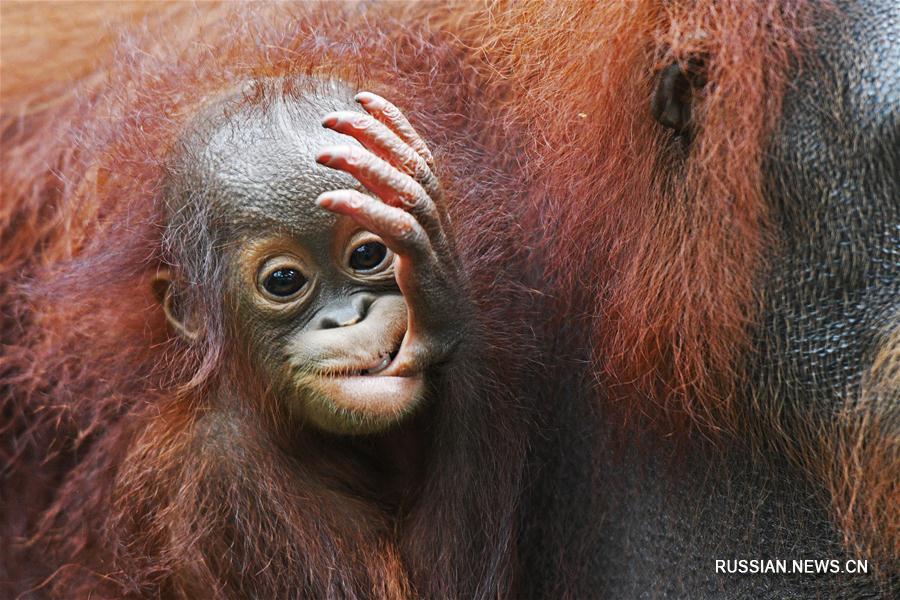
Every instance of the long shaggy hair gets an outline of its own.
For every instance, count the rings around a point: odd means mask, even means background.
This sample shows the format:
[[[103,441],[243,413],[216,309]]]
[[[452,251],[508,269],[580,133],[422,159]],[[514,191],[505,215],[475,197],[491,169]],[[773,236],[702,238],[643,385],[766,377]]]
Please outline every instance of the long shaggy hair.
[[[222,6],[160,8],[115,42],[59,94],[32,94],[20,81],[4,99],[2,352],[0,382],[3,387],[4,518],[0,532],[13,548],[2,553],[2,579],[67,596],[496,597],[511,590],[514,527],[529,426],[521,392],[542,363],[528,326],[533,292],[523,285],[525,247],[511,174],[516,162],[487,145],[494,117],[466,60],[429,28],[408,26],[368,6]],[[436,388],[433,407],[409,427],[423,427],[421,445],[402,448],[403,431],[398,440],[368,439],[355,443],[311,435],[298,441],[276,427],[262,390],[243,384],[260,405],[229,411],[216,402],[214,394],[225,383],[249,379],[233,372],[240,352],[229,344],[218,283],[223,275],[199,217],[190,227],[168,227],[163,205],[167,159],[186,121],[206,100],[245,81],[297,76],[335,77],[394,99],[431,143],[446,190],[460,257],[478,309],[473,339]],[[150,284],[160,266],[172,265],[201,310],[205,333],[197,344],[186,343],[168,330]],[[378,447],[402,444],[399,452],[422,452],[422,472],[403,482],[396,497],[386,501],[379,470],[390,460],[371,457]],[[251,85],[244,101],[264,105],[267,93],[293,93]]]
[[[758,321],[768,251],[779,243],[769,236],[769,204],[766,194],[766,149],[777,124],[788,79],[815,52],[814,10],[834,12],[827,4],[814,9],[802,0],[787,2],[695,1],[687,2],[561,3],[527,2],[495,3],[488,12],[457,4],[444,11],[442,26],[457,33],[460,43],[489,66],[483,77],[494,86],[492,96],[505,107],[503,130],[524,133],[523,169],[539,247],[546,258],[548,289],[558,298],[561,319],[584,318],[593,356],[592,370],[607,399],[603,408],[666,433],[698,431],[715,440],[724,434],[750,446],[788,455],[830,500],[849,549],[875,559],[888,574],[900,552],[900,440],[891,417],[900,398],[896,334],[887,335],[860,391],[847,395],[845,408],[829,420],[786,421],[769,406],[749,396],[753,325]],[[653,121],[648,110],[657,72],[672,63],[688,66],[693,59],[702,62],[706,83],[696,94],[692,108],[692,138],[687,146]]]
[[[4,514],[0,534],[20,544],[0,562],[4,578],[81,592],[101,588],[109,595],[193,595],[203,590],[262,595],[303,588],[311,595],[482,597],[514,593],[514,521],[533,412],[531,389],[553,389],[540,375],[556,359],[547,349],[587,349],[603,409],[668,432],[730,435],[760,445],[763,430],[828,494],[848,542],[887,558],[900,554],[898,436],[870,408],[900,390],[896,335],[887,340],[861,394],[834,423],[812,423],[799,433],[745,398],[753,323],[758,315],[768,239],[764,168],[765,147],[779,116],[787,75],[814,45],[806,2],[526,2],[304,6],[232,5],[98,7],[79,16],[86,32],[118,10],[135,26],[116,25],[120,39],[92,38],[63,27],[39,44],[16,43],[16,28],[4,30],[0,295],[0,387],[3,391]],[[435,412],[430,455],[410,507],[386,512],[358,490],[379,485],[344,448],[325,446],[287,453],[259,414],[220,415],[211,410],[207,391],[228,369],[227,327],[210,308],[209,336],[193,347],[171,337],[148,283],[161,264],[180,261],[164,245],[160,189],[167,156],[183,124],[206,99],[242,81],[287,75],[335,76],[395,100],[434,147],[465,269],[480,312],[480,350],[458,367]],[[701,57],[708,80],[693,105],[693,141],[684,145],[650,117],[649,106],[658,70]],[[202,246],[202,231],[191,232],[170,247]],[[581,333],[562,341],[558,328]],[[321,475],[337,464],[336,479]]]
[[[492,73],[484,76],[497,87],[506,108],[504,130],[525,132],[529,201],[537,207],[554,290],[567,292],[565,312],[589,312],[596,372],[601,382],[630,398],[630,405],[658,418],[680,414],[717,429],[731,412],[735,382],[743,379],[740,357],[748,351],[748,329],[758,310],[767,209],[763,193],[763,146],[778,116],[786,71],[797,55],[803,33],[802,2],[777,3],[715,2],[660,3],[649,2],[573,3],[514,2],[486,12],[449,8],[445,27],[457,33],[473,54],[486,56]],[[688,149],[652,119],[649,107],[657,72],[670,63],[685,63],[702,56],[708,82],[694,106],[694,138]]]
[[[861,390],[847,394],[846,407],[830,420],[791,421],[750,394],[754,325],[758,322],[768,258],[779,248],[771,233],[766,174],[767,146],[778,124],[784,92],[793,73],[815,58],[815,18],[837,10],[827,3],[815,8],[807,1],[572,2],[550,3],[535,1],[493,3],[489,11],[460,1],[437,13],[429,6],[427,18],[453,34],[482,72],[494,102],[504,107],[500,131],[518,133],[531,229],[537,232],[535,250],[546,270],[541,289],[554,298],[557,316],[550,328],[573,322],[581,324],[593,357],[591,371],[604,398],[602,410],[622,415],[627,428],[638,422],[667,436],[674,432],[719,440],[724,434],[755,449],[787,454],[822,492],[851,551],[874,558],[888,574],[900,551],[900,440],[891,417],[900,398],[896,335],[887,335]],[[706,80],[692,104],[692,138],[687,146],[651,118],[650,105],[658,72],[673,63],[687,67],[700,60]]]

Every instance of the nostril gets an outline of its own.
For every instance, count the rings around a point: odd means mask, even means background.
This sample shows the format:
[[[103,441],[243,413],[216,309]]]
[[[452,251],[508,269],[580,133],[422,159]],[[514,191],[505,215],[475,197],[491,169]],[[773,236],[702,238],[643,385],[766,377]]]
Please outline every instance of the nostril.
[[[345,306],[331,311],[321,316],[318,326],[321,329],[328,329],[349,326],[359,322],[362,317],[350,306]]]
[[[357,316],[355,323],[365,318],[368,314],[369,310],[375,299],[375,296],[367,293],[361,293],[354,296],[352,303]]]
[[[337,328],[339,325],[337,318],[334,315],[328,314],[324,315],[319,319],[318,328],[323,329],[328,329]]]

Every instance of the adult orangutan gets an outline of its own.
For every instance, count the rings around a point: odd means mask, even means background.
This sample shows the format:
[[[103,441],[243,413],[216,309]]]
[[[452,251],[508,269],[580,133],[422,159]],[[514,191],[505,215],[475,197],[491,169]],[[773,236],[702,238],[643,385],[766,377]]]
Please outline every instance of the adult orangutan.
[[[2,354],[4,451],[2,579],[13,591],[52,596],[397,597],[858,597],[892,591],[898,553],[898,394],[897,17],[889,3],[647,3],[540,3],[232,8],[150,9],[149,33],[125,40],[112,59],[100,44],[73,62],[82,77],[72,98],[45,74],[4,96]],[[744,575],[717,571],[716,560],[869,558],[872,573]],[[370,88],[401,105],[422,138],[374,95],[362,111],[351,98]],[[394,371],[410,381],[379,383],[372,393],[354,383]],[[319,360],[337,347],[339,367]],[[315,158],[354,177],[314,165]]]
[[[520,585],[541,597],[893,597],[900,582],[900,214],[898,116],[900,18],[895,3],[876,0],[822,4],[803,2],[739,2],[515,3],[490,12],[459,5],[428,21],[453,30],[459,45],[485,60],[486,93],[505,105],[504,127],[531,143],[522,150],[529,180],[523,200],[540,212],[544,234],[533,255],[545,257],[544,290],[555,295],[562,326],[546,333],[555,344],[582,338],[573,358],[591,362],[592,386],[578,383],[571,366],[562,362],[543,403],[556,407],[541,425],[557,436],[536,450],[538,470],[523,523]],[[836,558],[839,574],[743,574],[718,571],[716,560]],[[847,572],[846,559],[869,559],[868,576]]]

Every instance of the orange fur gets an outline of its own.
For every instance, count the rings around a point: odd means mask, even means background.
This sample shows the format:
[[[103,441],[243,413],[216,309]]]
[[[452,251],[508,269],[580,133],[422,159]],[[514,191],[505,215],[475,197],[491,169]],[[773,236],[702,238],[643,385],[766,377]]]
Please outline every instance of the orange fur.
[[[70,89],[51,102],[21,83],[4,95],[0,285],[2,355],[0,361],[2,455],[4,500],[17,506],[1,520],[3,581],[60,596],[229,596],[280,597],[301,592],[313,597],[448,597],[497,596],[512,585],[512,529],[529,425],[517,399],[534,362],[514,358],[538,355],[525,325],[531,294],[510,264],[518,251],[514,198],[491,186],[496,159],[486,152],[479,119],[488,121],[490,106],[468,112],[463,105],[476,85],[436,33],[362,11],[358,5],[178,5],[156,8],[133,28],[123,21],[112,56],[99,48],[72,62]],[[455,364],[428,417],[428,442],[406,461],[424,460],[429,467],[397,487],[360,467],[367,445],[402,445],[405,429],[388,439],[352,442],[290,435],[263,389],[248,390],[260,402],[236,415],[225,410],[209,390],[229,377],[251,388],[253,379],[235,370],[239,353],[229,341],[217,298],[210,298],[203,342],[192,346],[171,335],[149,284],[165,261],[163,193],[167,158],[186,122],[206,100],[248,79],[330,75],[394,99],[433,145],[468,280],[487,328],[475,323],[481,342]],[[268,93],[292,93],[289,83],[282,89],[254,87],[244,101],[265,104]],[[446,66],[435,74],[432,61]]]
[[[449,166],[459,180],[481,181],[488,200],[508,204],[480,213],[472,197],[451,206],[457,220],[466,217],[467,261],[485,263],[471,274],[473,288],[490,291],[505,264],[527,259],[541,275],[529,281],[552,303],[552,317],[542,336],[565,324],[587,332],[582,339],[557,343],[590,346],[591,374],[610,397],[604,409],[637,412],[662,430],[744,433],[740,406],[751,327],[759,309],[758,280],[765,266],[767,209],[763,193],[763,149],[779,113],[787,71],[810,41],[805,2],[548,2],[529,0],[478,5],[467,2],[423,6],[388,4],[367,14],[348,7],[313,10],[270,6],[134,5],[119,15],[99,3],[77,23],[45,32],[44,44],[28,46],[33,23],[57,13],[45,7],[5,4],[3,47],[3,202],[0,206],[0,306],[2,310],[0,382],[16,392],[4,427],[20,441],[9,452],[10,463],[34,453],[43,461],[63,460],[134,408],[167,398],[201,367],[212,373],[217,355],[187,356],[169,340],[146,283],[160,263],[157,207],[152,203],[164,158],[179,125],[205,97],[242,78],[319,70],[380,87],[391,97],[410,98],[412,119],[427,123],[427,135],[445,142],[438,156],[449,160],[467,147],[450,133],[459,128],[496,155],[490,164]],[[887,344],[858,405],[822,431],[817,425],[792,446],[795,458],[829,494],[848,541],[887,557],[899,553],[896,438],[868,407],[896,391],[895,341]],[[122,491],[149,495],[179,477],[197,486],[202,478],[170,474],[185,461],[185,435],[193,418],[174,409],[129,440],[114,506],[117,521],[137,506]],[[687,154],[648,114],[655,73],[665,64],[703,55],[709,80],[695,109],[697,135]],[[416,573],[442,558],[417,548],[421,563],[406,565],[375,516],[359,541],[376,554],[366,568],[385,597],[407,597]],[[58,502],[42,523],[47,538],[74,548],[91,538],[85,533],[55,526],[69,505]],[[129,23],[148,30],[114,43],[95,29],[108,18],[125,32]],[[151,545],[168,534],[166,513],[158,513],[139,542]],[[490,243],[513,229],[529,255]],[[120,264],[129,267],[122,281],[84,287],[78,276],[116,278]],[[174,547],[198,556],[190,531],[178,530]],[[788,438],[774,418],[755,414],[766,432]],[[102,508],[107,488],[98,483],[89,500]],[[481,308],[509,316],[485,296]],[[207,572],[193,572],[198,581],[214,586]],[[102,254],[114,250],[118,260],[104,264]],[[162,502],[168,511],[186,510],[182,504]],[[98,259],[71,270],[85,255]],[[266,480],[267,489],[280,489],[284,482]],[[142,469],[148,463],[160,466],[159,474]],[[491,342],[504,348],[502,331]],[[167,569],[181,557],[166,555]],[[70,284],[81,288],[54,296]],[[517,296],[503,287],[501,298]]]
[[[528,142],[523,160],[535,220],[545,232],[541,241],[553,282],[548,288],[567,291],[563,314],[585,314],[593,332],[595,368],[600,382],[654,419],[683,415],[715,429],[730,419],[735,382],[743,380],[741,358],[748,348],[747,333],[758,308],[757,279],[763,268],[767,211],[762,190],[763,146],[779,112],[785,73],[803,43],[803,3],[692,2],[554,3],[536,2],[497,3],[487,12],[457,6],[447,10],[445,27],[455,32],[472,55],[486,59],[484,78],[495,86],[488,95],[500,99],[508,110],[498,131],[516,131]],[[683,61],[698,55],[706,57],[709,82],[695,111],[698,133],[688,156],[650,116],[649,107],[655,73],[671,61]]]
[[[761,304],[759,291],[768,251],[776,242],[766,234],[769,216],[764,187],[765,148],[779,117],[787,78],[815,43],[810,24],[814,14],[808,2],[692,1],[688,2],[550,3],[535,1],[493,3],[488,11],[460,2],[429,18],[455,34],[491,86],[485,93],[505,108],[497,136],[513,132],[523,144],[521,162],[532,226],[544,234],[534,243],[547,268],[546,290],[557,298],[559,317],[550,328],[575,322],[589,330],[596,381],[609,398],[604,409],[638,414],[663,432],[700,430],[708,434],[725,433],[756,447],[773,445],[793,458],[815,485],[831,498],[837,523],[849,544],[876,558],[886,572],[900,544],[896,431],[877,416],[896,403],[897,374],[885,375],[886,355],[896,352],[896,341],[887,345],[861,397],[848,396],[846,410],[832,423],[794,424],[811,432],[785,431],[779,415],[762,414],[748,392],[750,338]],[[667,64],[704,58],[707,81],[692,112],[697,130],[688,154],[652,119],[649,108],[656,73]]]
[[[809,445],[821,449],[806,459],[814,473],[819,473],[826,483],[840,527],[844,533],[846,545],[862,556],[872,557],[882,576],[888,577],[900,567],[900,439],[895,427],[886,416],[900,400],[900,330],[886,336],[869,372],[865,375],[859,397],[850,397],[832,426],[813,433]]]

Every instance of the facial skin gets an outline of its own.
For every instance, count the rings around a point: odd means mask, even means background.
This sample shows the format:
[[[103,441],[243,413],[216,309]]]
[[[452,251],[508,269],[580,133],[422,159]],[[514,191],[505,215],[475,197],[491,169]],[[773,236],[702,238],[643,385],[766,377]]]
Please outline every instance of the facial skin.
[[[448,359],[461,340],[466,312],[454,256],[437,205],[440,189],[432,170],[432,154],[398,109],[379,96],[363,92],[352,99],[343,85],[321,81],[315,91],[295,97],[280,93],[265,107],[250,107],[234,112],[212,108],[185,145],[190,149],[174,172],[172,207],[199,201],[214,219],[226,263],[226,319],[247,351],[252,370],[293,416],[333,433],[367,433],[387,429],[422,403],[433,368]],[[167,292],[164,301],[170,321],[182,334],[192,331],[188,318],[178,318]]]

